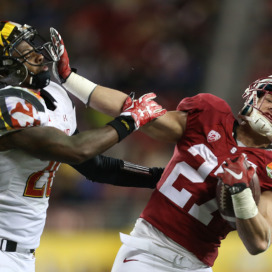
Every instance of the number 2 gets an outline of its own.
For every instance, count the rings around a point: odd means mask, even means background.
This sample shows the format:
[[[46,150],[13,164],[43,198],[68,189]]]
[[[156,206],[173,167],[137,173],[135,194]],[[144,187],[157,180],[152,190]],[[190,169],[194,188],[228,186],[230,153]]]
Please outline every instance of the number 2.
[[[36,198],[40,198],[44,197],[44,192],[46,197],[50,196],[53,178],[55,174],[55,172],[60,164],[59,162],[50,162],[48,166],[42,170],[34,173],[30,175],[26,183],[25,191],[24,192],[23,196]],[[40,179],[47,171],[49,174],[47,180],[41,188],[37,188],[36,185],[37,183]]]
[[[187,150],[194,156],[199,155],[203,158],[204,162],[196,169],[189,165],[184,161],[177,163],[173,170],[159,190],[159,191],[176,204],[182,208],[184,207],[191,197],[192,195],[189,191],[184,188],[181,189],[181,191],[177,190],[173,185],[180,175],[184,176],[193,183],[203,183],[212,170],[218,165],[218,161],[216,157],[208,147],[203,144],[199,144],[191,147]],[[193,204],[189,211],[189,214],[196,218],[199,221],[206,225],[208,225],[213,218],[212,213],[218,209],[215,197],[214,198],[201,205]]]

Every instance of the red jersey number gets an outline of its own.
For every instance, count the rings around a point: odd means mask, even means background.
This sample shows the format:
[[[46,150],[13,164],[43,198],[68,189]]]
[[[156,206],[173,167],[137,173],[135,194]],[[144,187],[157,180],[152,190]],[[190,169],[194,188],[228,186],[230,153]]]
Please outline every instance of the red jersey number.
[[[60,163],[58,162],[50,162],[48,166],[42,170],[34,173],[30,175],[26,183],[25,191],[24,192],[23,196],[37,198],[41,198],[45,196],[48,197],[50,196],[53,178],[58,167]],[[37,183],[40,179],[45,173],[49,173],[47,180],[42,187],[38,188],[36,185]]]

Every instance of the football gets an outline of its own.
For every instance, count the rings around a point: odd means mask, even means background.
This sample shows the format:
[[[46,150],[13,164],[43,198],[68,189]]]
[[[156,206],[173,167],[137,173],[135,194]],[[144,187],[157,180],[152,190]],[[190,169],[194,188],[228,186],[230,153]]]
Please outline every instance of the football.
[[[216,198],[218,206],[219,211],[221,215],[229,224],[233,229],[236,229],[236,220],[233,207],[231,195],[230,193],[220,178],[218,181],[216,191]],[[252,178],[249,185],[253,195],[253,197],[257,205],[258,205],[260,199],[261,191],[258,177],[256,173],[255,173]],[[245,159],[245,165],[247,169],[250,166],[248,162]]]

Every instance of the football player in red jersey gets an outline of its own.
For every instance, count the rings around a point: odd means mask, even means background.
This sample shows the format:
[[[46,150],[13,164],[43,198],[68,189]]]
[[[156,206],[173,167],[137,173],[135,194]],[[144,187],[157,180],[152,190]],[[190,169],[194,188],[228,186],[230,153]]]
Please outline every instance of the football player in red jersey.
[[[270,246],[272,219],[272,177],[271,170],[272,154],[271,150],[272,130],[272,76],[258,80],[250,85],[244,94],[245,104],[239,115],[242,122],[236,120],[228,104],[223,100],[213,95],[205,93],[183,99],[179,104],[176,111],[168,112],[163,116],[141,129],[155,139],[176,143],[174,154],[166,167],[158,184],[130,235],[121,234],[121,240],[123,244],[115,260],[112,272],[166,272],[188,271],[203,272],[212,271],[212,267],[217,256],[221,241],[229,232],[234,230],[226,220],[220,215],[216,199],[216,189],[219,175],[228,188],[232,199],[235,215],[235,222],[238,233],[249,253],[254,255],[263,252]],[[63,86],[82,100],[85,104],[92,105],[88,99],[90,93],[87,86],[94,83],[85,81],[79,88],[74,88],[79,76],[71,71],[68,56],[60,36],[53,30],[53,35],[60,46],[60,59],[55,68],[55,72],[60,76]],[[255,171],[258,175],[262,193],[257,207],[249,186],[250,179]],[[252,167],[245,169],[243,163],[245,158]],[[233,175],[226,175],[226,168],[228,173]]]
[[[96,84],[92,84],[88,91],[92,96],[90,100],[93,106],[103,112],[117,117],[102,128],[77,133],[75,108],[65,89],[50,80],[48,64],[58,61],[58,53],[53,41],[45,42],[33,27],[0,20],[0,174],[0,271],[7,272],[35,272],[35,250],[39,245],[45,222],[49,199],[54,176],[61,162],[68,163],[90,180],[122,186],[154,187],[161,174],[161,169],[143,167],[119,160],[99,155],[134,131],[154,119],[163,115],[166,111],[154,101],[155,93],[147,94],[136,100],[126,94],[104,88],[101,90]],[[88,81],[79,79],[76,83],[80,88]]]
[[[245,105],[240,114],[243,121],[239,124],[233,115],[229,106],[226,102],[219,98],[210,94],[199,94],[193,97],[183,99],[178,106],[176,111],[167,113],[162,119],[155,122],[149,128],[149,134],[162,140],[176,142],[175,151],[147,205],[141,214],[133,230],[129,235],[121,234],[121,240],[123,244],[116,258],[112,271],[116,272],[133,271],[212,271],[212,267],[217,256],[220,243],[232,229],[226,220],[222,218],[218,210],[216,198],[217,175],[223,172],[222,165],[230,159],[240,158],[235,162],[223,167],[233,173],[232,169],[238,169],[231,177],[224,174],[220,176],[228,186],[234,207],[236,226],[238,233],[248,252],[254,255],[263,252],[270,246],[272,219],[272,193],[271,172],[269,165],[272,161],[271,143],[272,121],[272,78],[266,78],[255,81],[244,93]],[[251,167],[248,175],[239,175],[245,171],[242,162],[245,154],[250,164],[254,167],[259,179],[262,192],[258,206],[256,205],[251,192],[248,186],[253,173]],[[135,261],[125,262],[130,259]]]

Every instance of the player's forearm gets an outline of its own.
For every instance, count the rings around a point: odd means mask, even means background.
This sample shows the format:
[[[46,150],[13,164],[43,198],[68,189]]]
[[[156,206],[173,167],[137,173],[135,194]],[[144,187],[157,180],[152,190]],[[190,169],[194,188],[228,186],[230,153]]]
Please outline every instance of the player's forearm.
[[[239,183],[234,183],[234,185],[229,188],[231,195],[233,206],[234,211],[236,219],[236,225],[239,235],[250,254],[255,255],[260,253],[264,251],[268,248],[270,239],[269,231],[270,229],[267,221],[259,210],[250,188],[244,188],[245,184],[244,182],[242,187]],[[239,166],[239,163],[243,165],[245,158],[243,154],[236,162]],[[248,172],[249,177],[251,176],[249,172],[255,173],[253,168],[249,168]],[[234,162],[232,165],[232,162],[227,160],[228,166],[233,168]],[[225,181],[226,183],[226,176]]]
[[[105,114],[115,117],[119,115],[123,106],[124,102],[128,96],[128,95],[124,93],[114,89],[112,89],[97,85],[97,86],[92,93],[89,100],[88,106]]]
[[[117,131],[113,127],[109,126],[105,126],[105,127],[97,129],[90,131],[82,132],[76,135],[68,138],[69,142],[68,147],[72,155],[70,160],[65,162],[77,163],[81,163],[95,156],[104,152],[115,144],[119,142],[119,137]]]
[[[115,117],[119,115],[122,107],[128,95],[120,91],[105,87],[97,85],[97,84],[73,72],[66,78],[66,79],[62,86],[67,90],[74,95],[79,99],[86,105],[95,109],[105,114]]]
[[[186,123],[187,114],[183,112],[175,111],[171,111],[169,112],[168,112],[162,116],[142,127],[141,130],[143,132],[152,138],[156,139],[157,140],[165,142],[176,143],[182,136],[183,135]]]
[[[264,252],[270,245],[270,238],[271,234],[270,231],[270,227],[266,220],[262,215],[262,214],[258,212],[258,213],[255,217],[248,219],[241,219],[237,218],[236,223],[237,230],[239,235],[245,246],[250,254],[255,255]]]
[[[117,131],[112,126],[105,126],[105,127],[80,133],[74,136],[67,136],[64,132],[52,127],[35,127],[12,133],[9,135],[1,137],[0,144],[5,138],[7,143],[8,142],[13,144],[6,144],[6,150],[13,149],[20,149],[32,156],[42,160],[60,161],[61,162],[78,164],[103,152],[118,142],[119,138]]]
[[[135,187],[146,188],[154,188],[159,180],[164,169],[155,167],[151,168],[146,167],[138,165],[118,159],[104,156],[102,155],[98,155],[93,158],[86,161],[80,164],[75,165],[69,164],[88,179],[95,182],[110,184],[117,186]]]
[[[127,95],[119,91],[99,86],[94,82],[86,78],[81,76],[75,72],[75,70],[70,67],[68,54],[65,47],[63,40],[57,30],[53,28],[50,28],[51,41],[55,41],[54,46],[56,50],[58,57],[58,62],[54,64],[52,68],[55,76],[59,81],[65,89],[74,95],[79,99],[86,105],[92,107],[97,110],[104,113],[115,117],[119,115],[121,111],[123,104],[127,97]]]
[[[118,136],[117,131],[113,128],[109,126],[105,126],[105,127],[89,131],[83,132],[74,136],[69,137],[69,136],[58,137],[57,139],[53,140],[42,147],[41,154],[42,158],[48,160],[53,160],[68,163],[78,164],[91,158],[105,151],[118,142]]]

